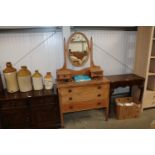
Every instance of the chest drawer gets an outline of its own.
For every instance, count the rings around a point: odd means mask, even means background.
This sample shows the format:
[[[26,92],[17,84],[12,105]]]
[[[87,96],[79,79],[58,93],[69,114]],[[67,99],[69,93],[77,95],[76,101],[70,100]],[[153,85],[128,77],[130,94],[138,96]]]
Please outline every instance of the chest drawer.
[[[72,87],[60,88],[59,91],[59,95],[63,96],[75,94],[80,94],[87,91],[88,92],[92,94],[92,93],[97,92],[103,93],[104,90],[106,90],[108,85],[95,85],[93,86],[84,86],[78,87],[80,86],[76,87]]]
[[[6,109],[1,111],[1,120],[2,128],[11,129],[17,129],[28,128],[29,126],[30,117],[29,117],[27,109],[21,108],[23,109]]]
[[[61,98],[61,102],[63,103],[67,103],[78,102],[76,101],[80,102],[92,100],[97,99],[95,100],[99,99],[103,99],[108,97],[108,87],[109,89],[108,85],[95,85],[93,86],[78,87],[68,88],[61,88],[59,91]]]
[[[59,91],[60,97],[61,95],[62,102],[66,102],[79,101],[85,101],[93,99],[98,99],[108,97],[108,91],[109,85],[96,85],[92,86],[79,87],[67,88],[69,87],[65,88],[60,88]]]
[[[57,102],[56,97],[50,96],[46,97],[43,97],[33,98],[29,100],[29,103],[31,107],[45,106],[52,104],[56,104]]]
[[[1,109],[4,110],[14,109],[27,108],[27,101],[25,100],[7,100],[9,101],[1,102]]]
[[[62,110],[65,114],[65,112],[70,112],[79,111],[83,110],[96,109],[104,107],[107,107],[108,105],[108,103],[104,100],[92,100],[90,101],[81,102],[71,103],[67,103],[62,105]]]

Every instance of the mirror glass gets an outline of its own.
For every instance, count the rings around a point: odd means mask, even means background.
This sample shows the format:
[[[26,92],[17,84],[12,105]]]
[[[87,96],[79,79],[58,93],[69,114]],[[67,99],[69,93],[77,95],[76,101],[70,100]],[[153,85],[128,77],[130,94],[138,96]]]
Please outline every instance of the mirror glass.
[[[89,54],[88,41],[87,39],[83,34],[79,33],[74,33],[76,34],[72,35],[72,37],[70,37],[68,45],[68,51],[69,59],[72,64],[72,65],[77,66],[83,66],[88,60]]]

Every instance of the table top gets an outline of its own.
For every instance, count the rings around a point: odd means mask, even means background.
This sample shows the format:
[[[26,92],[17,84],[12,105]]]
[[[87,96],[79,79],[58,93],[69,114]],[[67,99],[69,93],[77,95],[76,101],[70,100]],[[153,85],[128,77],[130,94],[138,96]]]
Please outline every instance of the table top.
[[[110,83],[127,82],[136,81],[140,81],[144,82],[145,79],[144,78],[134,74],[122,74],[120,75],[114,75],[106,76],[110,81]]]
[[[5,91],[2,93],[0,93],[0,101],[7,100],[13,100],[22,99],[33,98],[31,97],[35,98],[39,97],[52,96],[56,96],[57,94],[56,90],[55,89],[54,87],[52,90],[44,90],[46,89],[40,90],[34,90],[27,92],[18,92],[20,91],[13,93],[8,93],[7,90],[3,90]]]

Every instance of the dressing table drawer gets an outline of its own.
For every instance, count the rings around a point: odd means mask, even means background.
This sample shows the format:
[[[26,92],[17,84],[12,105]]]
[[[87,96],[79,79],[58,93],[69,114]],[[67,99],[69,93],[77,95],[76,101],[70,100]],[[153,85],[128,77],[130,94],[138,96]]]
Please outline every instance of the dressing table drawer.
[[[61,97],[62,104],[63,103],[70,103],[79,102],[83,102],[92,100],[96,99],[94,100],[102,99],[103,100],[105,98],[103,93],[97,92],[92,93],[86,92],[82,92],[80,93],[74,94]]]
[[[92,86],[88,86],[82,87],[83,86],[79,87],[74,87],[60,88],[59,93],[61,96],[67,96],[65,95],[69,96],[67,95],[81,94],[86,92],[90,94],[98,93],[102,94],[106,94],[106,90],[108,89],[108,85],[96,85]]]
[[[65,103],[62,105],[62,109],[63,113],[78,111],[84,110],[95,109],[101,108],[103,107],[107,107],[108,105],[108,103],[104,100],[90,100],[92,101],[79,102],[69,103]]]

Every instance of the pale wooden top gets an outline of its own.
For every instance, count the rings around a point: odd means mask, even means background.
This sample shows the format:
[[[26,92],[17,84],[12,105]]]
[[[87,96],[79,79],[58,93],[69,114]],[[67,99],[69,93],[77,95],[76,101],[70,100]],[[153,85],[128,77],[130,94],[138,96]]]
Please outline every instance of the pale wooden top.
[[[99,80],[93,80],[89,81],[77,82],[73,81],[69,82],[58,82],[57,80],[57,86],[58,88],[65,87],[72,87],[81,86],[90,85],[103,84],[110,83],[110,82],[107,78],[103,77],[103,79]]]

